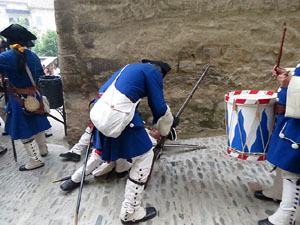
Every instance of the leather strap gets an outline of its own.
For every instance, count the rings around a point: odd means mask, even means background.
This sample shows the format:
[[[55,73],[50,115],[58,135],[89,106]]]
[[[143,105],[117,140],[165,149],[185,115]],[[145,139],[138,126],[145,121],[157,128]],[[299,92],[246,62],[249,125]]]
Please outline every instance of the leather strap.
[[[128,179],[132,182],[136,184],[142,186],[146,184],[144,182],[140,182],[133,179],[129,176]]]
[[[11,93],[21,94],[34,95],[36,91],[37,87],[37,86],[33,87],[23,88],[7,87],[7,91]]]

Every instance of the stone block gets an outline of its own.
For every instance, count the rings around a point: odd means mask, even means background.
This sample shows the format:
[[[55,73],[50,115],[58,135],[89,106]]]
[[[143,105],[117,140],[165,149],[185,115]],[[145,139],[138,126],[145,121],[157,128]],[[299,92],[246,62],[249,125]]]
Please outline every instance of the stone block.
[[[88,98],[96,94],[99,87],[117,70],[128,63],[137,62],[142,58],[157,59],[169,62],[173,69],[164,80],[165,95],[168,103],[175,112],[180,106],[209,62],[212,66],[191,101],[191,106],[187,107],[182,119],[188,121],[186,125],[181,125],[181,135],[191,135],[191,129],[206,135],[208,129],[224,129],[223,118],[224,94],[230,90],[247,89],[275,88],[276,82],[272,81],[268,73],[276,61],[282,33],[282,25],[283,21],[287,22],[288,28],[281,65],[294,66],[298,60],[297,56],[299,47],[298,34],[300,28],[299,15],[299,0],[285,0],[281,1],[271,0],[260,2],[255,0],[243,1],[222,0],[218,1],[196,0],[141,1],[117,0],[108,1],[88,0],[76,0],[72,1],[56,0],[57,31],[59,35],[60,51],[60,62],[63,75],[64,92],[67,99],[67,106],[68,114],[78,118],[83,116],[73,104],[83,107]],[[145,116],[146,121],[151,124],[151,114],[146,104],[139,109]],[[83,97],[74,97],[73,93],[80,93]],[[77,129],[78,124],[71,124]]]

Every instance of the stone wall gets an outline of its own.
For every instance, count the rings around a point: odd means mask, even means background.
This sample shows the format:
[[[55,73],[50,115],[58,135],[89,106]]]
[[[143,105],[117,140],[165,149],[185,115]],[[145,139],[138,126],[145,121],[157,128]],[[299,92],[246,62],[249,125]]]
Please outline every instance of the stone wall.
[[[68,138],[70,142],[75,141],[84,130],[88,123],[88,102],[95,97],[98,89],[114,72],[127,63],[138,62],[143,58],[156,59],[167,61],[172,67],[172,71],[165,79],[165,96],[173,112],[177,111],[209,62],[212,66],[190,103],[182,115],[181,122],[178,131],[180,138],[204,136],[224,133],[224,95],[227,91],[242,89],[258,89],[275,90],[277,83],[271,77],[271,70],[276,61],[282,36],[283,24],[287,23],[287,30],[286,37],[281,65],[290,67],[294,66],[299,59],[300,35],[300,22],[299,18],[300,6],[300,0],[156,0],[55,0],[55,8],[57,29],[59,40],[60,60],[63,79],[68,128]],[[151,115],[148,110],[146,100],[143,100],[140,109],[147,126],[151,126]]]

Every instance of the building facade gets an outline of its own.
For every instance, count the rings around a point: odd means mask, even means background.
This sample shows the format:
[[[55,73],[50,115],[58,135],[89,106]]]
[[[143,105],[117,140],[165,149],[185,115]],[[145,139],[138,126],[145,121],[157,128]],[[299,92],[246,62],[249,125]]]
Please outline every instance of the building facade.
[[[32,29],[36,30],[38,33],[43,34],[50,30],[56,30],[54,8],[54,0],[0,0],[0,31],[9,25],[9,24],[17,22],[21,20],[25,20],[25,23]]]

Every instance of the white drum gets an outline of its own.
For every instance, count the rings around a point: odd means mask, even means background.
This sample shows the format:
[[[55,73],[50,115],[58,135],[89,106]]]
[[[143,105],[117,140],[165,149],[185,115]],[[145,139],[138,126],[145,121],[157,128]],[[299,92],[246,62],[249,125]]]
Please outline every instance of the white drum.
[[[260,161],[265,160],[266,151],[268,146],[274,125],[274,105],[276,102],[277,93],[259,90],[242,90],[229,92],[225,96],[226,107],[225,112],[226,131],[228,140],[228,144],[227,153],[233,156],[245,160],[251,160]]]

